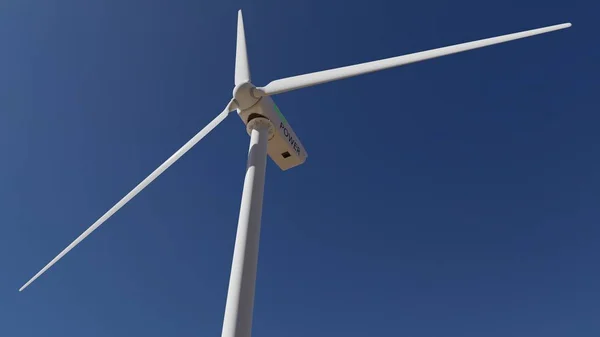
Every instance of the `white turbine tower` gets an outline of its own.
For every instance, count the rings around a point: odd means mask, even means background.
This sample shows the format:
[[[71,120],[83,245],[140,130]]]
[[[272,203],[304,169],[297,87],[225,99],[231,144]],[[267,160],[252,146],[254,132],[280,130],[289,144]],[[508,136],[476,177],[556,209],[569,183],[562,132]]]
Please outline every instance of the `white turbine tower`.
[[[299,139],[270,96],[297,89],[377,71],[438,57],[571,27],[570,23],[562,24],[444,47],[386,59],[275,80],[263,87],[255,87],[251,81],[242,14],[241,9],[238,13],[237,40],[235,70],[235,86],[233,90],[233,97],[220,114],[111,208],[18,290],[22,291],[134,197],[225,119],[232,111],[237,110],[238,115],[246,125],[250,140],[247,167],[242,196],[222,332],[222,337],[250,337],[251,333],[262,207],[267,153],[283,171],[292,168],[305,162],[307,154]]]

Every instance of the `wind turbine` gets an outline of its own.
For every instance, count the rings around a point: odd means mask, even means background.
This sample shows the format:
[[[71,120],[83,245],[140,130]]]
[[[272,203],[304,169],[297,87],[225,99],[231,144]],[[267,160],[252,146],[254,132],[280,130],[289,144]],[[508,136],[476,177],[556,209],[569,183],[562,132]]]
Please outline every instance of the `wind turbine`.
[[[403,65],[545,33],[570,27],[570,23],[556,25],[409,54],[380,60],[332,69],[275,80],[262,87],[255,87],[251,81],[242,13],[240,9],[238,16],[234,88],[233,97],[222,112],[102,216],[18,290],[22,291],[146,187],[226,118],[232,111],[237,110],[238,115],[245,124],[250,138],[250,144],[242,196],[222,332],[222,337],[250,337],[251,333],[260,230],[267,154],[283,171],[304,164],[307,154],[299,139],[270,96],[306,87],[395,67]]]

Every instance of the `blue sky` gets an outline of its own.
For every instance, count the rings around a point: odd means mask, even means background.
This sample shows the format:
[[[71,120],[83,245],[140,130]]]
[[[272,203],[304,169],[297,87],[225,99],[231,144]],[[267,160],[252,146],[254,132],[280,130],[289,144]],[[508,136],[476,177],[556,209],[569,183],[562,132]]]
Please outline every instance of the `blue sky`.
[[[17,289],[134,186],[220,112],[232,95],[237,9],[243,8],[253,82],[259,86],[278,78],[571,21],[570,29],[275,96],[275,100],[310,154],[305,165],[283,173],[272,162],[268,163],[254,322],[254,336],[409,336],[413,337],[596,336],[600,335],[600,227],[600,145],[598,90],[600,50],[597,43],[599,5],[591,1],[368,1],[9,1],[0,4],[0,183],[0,336],[220,336],[248,143],[243,123],[235,116],[230,118],[22,294]]]

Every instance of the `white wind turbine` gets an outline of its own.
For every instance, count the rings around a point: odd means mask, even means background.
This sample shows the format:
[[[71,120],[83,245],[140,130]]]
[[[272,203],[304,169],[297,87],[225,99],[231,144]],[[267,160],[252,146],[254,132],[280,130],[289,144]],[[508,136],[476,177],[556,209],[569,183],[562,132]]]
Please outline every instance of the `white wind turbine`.
[[[570,23],[561,24],[465,43],[354,65],[275,80],[262,87],[256,87],[251,83],[242,13],[240,9],[238,16],[234,96],[221,113],[103,215],[18,290],[22,291],[146,187],[235,110],[246,126],[250,139],[247,167],[243,189],[223,325],[222,337],[250,337],[251,333],[256,273],[267,153],[283,171],[306,162],[307,154],[299,139],[270,96],[306,87],[386,69],[469,50],[545,33],[570,27]]]

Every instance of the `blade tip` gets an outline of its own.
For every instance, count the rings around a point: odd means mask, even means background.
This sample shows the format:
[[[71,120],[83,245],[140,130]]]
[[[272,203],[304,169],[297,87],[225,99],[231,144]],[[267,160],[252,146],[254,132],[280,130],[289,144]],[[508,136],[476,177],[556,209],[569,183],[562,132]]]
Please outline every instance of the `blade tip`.
[[[563,29],[571,27],[573,25],[569,22],[568,22],[566,23],[565,23],[557,25],[558,30],[559,29]]]
[[[19,292],[21,292],[34,282],[37,277],[35,277],[31,279],[26,283],[19,289]]]

